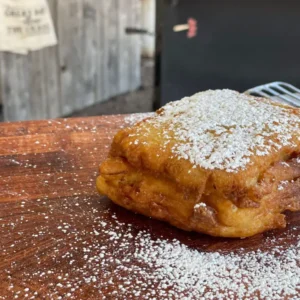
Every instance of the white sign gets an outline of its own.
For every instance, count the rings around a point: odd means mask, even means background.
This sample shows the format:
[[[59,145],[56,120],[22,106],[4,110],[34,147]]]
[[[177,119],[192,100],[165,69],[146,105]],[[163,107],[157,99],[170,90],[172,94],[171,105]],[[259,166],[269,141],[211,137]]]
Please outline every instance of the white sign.
[[[0,51],[6,51],[23,54],[27,54],[30,51],[38,50],[46,47],[55,45],[57,44],[57,40],[49,8],[46,0],[0,0]]]

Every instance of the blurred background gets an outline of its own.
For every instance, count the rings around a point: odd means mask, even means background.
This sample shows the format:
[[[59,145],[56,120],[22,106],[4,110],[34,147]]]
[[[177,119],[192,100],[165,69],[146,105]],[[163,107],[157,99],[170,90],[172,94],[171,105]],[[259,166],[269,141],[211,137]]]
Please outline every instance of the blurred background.
[[[300,88],[300,0],[243,0],[89,0],[47,0],[50,10],[57,38],[57,45],[30,52],[26,55],[18,54],[5,51],[0,52],[0,92],[1,120],[9,121],[125,113],[147,112],[158,108],[166,103],[205,89],[231,88],[242,92],[252,87],[273,81],[286,81]]]

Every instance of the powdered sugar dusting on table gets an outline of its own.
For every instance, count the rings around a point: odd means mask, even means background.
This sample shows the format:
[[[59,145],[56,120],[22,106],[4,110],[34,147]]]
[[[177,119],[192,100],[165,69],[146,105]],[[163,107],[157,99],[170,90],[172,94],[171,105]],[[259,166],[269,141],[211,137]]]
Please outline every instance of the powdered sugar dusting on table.
[[[295,226],[288,229],[279,239],[286,239],[286,245],[279,243],[276,238],[266,238],[260,242],[269,250],[255,250],[251,251],[241,248],[233,252],[211,251],[209,252],[192,248],[179,240],[158,236],[149,230],[141,229],[130,223],[119,220],[119,216],[109,208],[104,209],[101,214],[97,214],[94,208],[90,215],[86,214],[87,229],[79,230],[73,221],[67,222],[57,221],[57,230],[63,232],[67,237],[71,234],[73,239],[67,239],[68,247],[62,258],[68,262],[69,268],[60,270],[59,264],[55,264],[52,268],[46,269],[41,267],[33,272],[24,272],[24,283],[25,289],[19,294],[20,298],[27,294],[36,299],[30,287],[26,287],[27,280],[39,282],[44,281],[53,282],[49,288],[48,297],[58,299],[78,299],[78,295],[84,292],[84,287],[88,286],[94,297],[101,299],[196,299],[292,299],[296,299],[300,291],[300,240],[297,234],[299,227]],[[56,241],[53,251],[66,242],[62,239]],[[32,237],[33,242],[41,237],[40,233]],[[14,288],[12,277],[8,274],[8,279]],[[42,236],[48,235],[45,227]],[[92,199],[86,198],[87,203],[91,203]],[[58,257],[52,257],[59,262]],[[204,238],[199,234],[199,239]],[[94,213],[95,217],[90,219]]]
[[[281,299],[285,296],[293,297],[297,296],[300,291],[300,242],[286,250],[282,251],[276,247],[267,254],[259,250],[246,253],[234,254],[233,253],[223,254],[216,252],[211,253],[199,252],[196,250],[190,249],[176,240],[169,242],[162,240],[152,241],[149,235],[144,235],[143,239],[146,247],[141,250],[137,250],[135,255],[140,261],[156,268],[155,272],[151,276],[151,280],[158,281],[160,286],[167,288],[171,288],[175,294],[187,293],[182,299],[215,299]],[[166,292],[163,290],[158,292],[158,298],[167,296]],[[279,252],[282,256],[278,257]]]
[[[275,105],[265,99],[257,98],[229,90],[205,91],[185,98],[180,101],[176,101],[166,105],[160,113],[146,122],[159,128],[163,126],[168,129],[163,133],[166,143],[173,138],[178,142],[172,147],[172,152],[180,159],[187,159],[193,164],[208,169],[221,169],[230,172],[234,172],[244,168],[250,163],[250,159],[252,155],[263,156],[284,146],[297,147],[292,135],[298,135],[297,144],[300,139],[299,131],[300,121],[299,114],[291,113],[291,108]],[[170,137],[170,131],[173,132],[174,137]]]
[[[60,126],[79,133],[80,139],[71,139],[72,147],[63,148],[65,138],[69,137],[69,131],[58,137],[57,144],[50,144],[48,135],[42,140],[43,134],[39,138],[40,149],[57,146],[60,151],[51,148],[50,154],[40,153],[2,156],[2,187],[0,194],[2,198],[0,214],[0,256],[2,265],[0,273],[1,285],[0,299],[160,299],[285,299],[298,299],[300,284],[300,235],[299,216],[296,212],[287,229],[241,241],[237,240],[219,239],[184,232],[154,220],[134,215],[110,203],[109,199],[96,195],[94,182],[97,175],[96,167],[103,142],[103,134],[110,142],[117,128],[105,127],[105,122],[120,126],[113,120],[106,118],[97,124],[92,120],[73,124],[74,121],[48,121],[53,128],[53,132],[57,133]],[[81,144],[83,131],[90,131],[89,143]],[[21,185],[17,178],[21,175],[28,179]],[[9,164],[11,168],[10,175],[6,176]],[[24,128],[20,127],[17,132],[23,132]],[[27,134],[21,141],[30,138]],[[37,141],[35,133],[32,140]],[[95,147],[96,141],[99,148]]]
[[[285,250],[283,246],[276,246],[276,240],[268,240],[271,249],[267,252],[259,250],[246,252],[243,248],[235,253],[207,252],[198,251],[187,246],[176,239],[170,240],[159,238],[154,238],[146,229],[136,232],[130,224],[124,231],[115,231],[115,226],[124,228],[124,225],[115,218],[116,225],[109,224],[101,232],[111,238],[114,248],[114,257],[104,249],[101,253],[101,268],[108,271],[112,262],[117,265],[114,271],[110,275],[113,283],[118,274],[129,273],[124,279],[124,283],[119,285],[111,295],[126,296],[137,300],[142,294],[144,299],[279,299],[296,297],[300,291],[300,240]],[[132,248],[132,244],[134,244],[133,252],[127,250]],[[152,291],[148,290],[149,286],[153,287]]]

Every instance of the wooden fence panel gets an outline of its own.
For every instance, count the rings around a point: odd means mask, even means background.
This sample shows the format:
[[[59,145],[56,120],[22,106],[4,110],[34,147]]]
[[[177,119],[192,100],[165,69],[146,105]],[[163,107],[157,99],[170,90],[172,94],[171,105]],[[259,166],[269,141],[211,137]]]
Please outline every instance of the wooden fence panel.
[[[105,41],[104,45],[105,53],[105,59],[106,65],[105,67],[107,79],[107,83],[105,86],[105,97],[106,99],[110,97],[118,94],[118,67],[119,63],[118,50],[118,0],[111,0],[109,1],[105,1],[104,12],[104,18],[105,22],[104,27],[105,33],[104,31]]]
[[[43,84],[45,88],[45,95],[47,103],[48,113],[48,118],[54,118],[63,115],[62,110],[61,91],[60,84],[61,86],[60,73],[60,67],[58,51],[59,47],[50,47],[43,50],[43,67],[44,79]],[[48,0],[49,6],[54,22],[56,32],[58,32],[57,11],[58,5],[57,0]]]
[[[120,61],[118,72],[119,72],[118,76],[119,82],[119,93],[123,93],[127,91],[130,84],[130,60],[131,52],[130,54],[131,37],[125,33],[125,28],[131,24],[131,5],[128,5],[128,1],[119,0],[119,9],[118,26],[119,44],[118,51],[119,63]]]
[[[130,81],[129,85],[131,90],[137,89],[140,85],[141,70],[140,66],[141,64],[141,37],[138,35],[134,35],[130,36],[130,48],[129,46],[131,59],[130,62]],[[132,28],[133,27],[138,27],[138,29],[141,25],[141,1],[131,0],[129,0],[131,9],[131,13],[129,14]]]
[[[96,95],[97,73],[97,41],[97,25],[96,21],[97,15],[97,3],[93,0],[84,0],[83,5],[83,24],[82,49],[82,76],[84,87],[83,95],[84,97],[82,106],[86,106],[94,104],[96,101]]]
[[[35,51],[28,54],[28,83],[30,110],[28,118],[33,119],[42,119],[60,116],[62,111],[61,107],[59,83],[60,85],[59,62],[57,52],[57,47],[49,47],[39,51]],[[53,19],[56,19],[56,0],[48,0],[49,6]]]
[[[3,106],[4,120],[25,120],[31,117],[30,95],[29,86],[29,79],[28,58],[23,56],[9,53],[2,53],[1,56],[1,74],[0,72],[1,80],[1,95]]]
[[[9,121],[50,118],[64,116],[95,103],[103,101],[111,97],[137,88],[140,84],[140,36],[126,35],[125,28],[129,26],[140,26],[140,0],[70,0],[66,1],[56,0],[48,0],[58,38],[58,46],[48,48],[23,56],[18,54],[0,53],[0,95],[4,108],[4,119]]]
[[[96,103],[107,99],[106,94],[105,88],[107,84],[108,79],[107,78],[105,55],[105,27],[104,29],[105,23],[105,6],[106,0],[98,0],[99,5],[96,6],[96,25],[95,29],[96,35],[96,41],[97,41],[96,45],[97,49],[96,50],[97,54],[96,58],[95,63],[97,69],[96,82]]]
[[[28,86],[30,98],[29,99],[30,109],[30,113],[33,119],[43,119],[48,117],[48,106],[46,92],[46,87],[45,83],[46,79],[45,77],[46,73],[44,69],[43,51],[36,51],[29,53],[28,58],[28,74],[30,74]]]
[[[82,28],[83,30],[82,21],[82,0],[70,0],[66,1],[58,1],[58,20],[57,18],[58,26],[59,54],[59,59],[61,71],[61,82],[62,112],[65,116],[75,110],[79,110],[82,106],[84,86],[84,83],[82,79],[82,47],[83,49],[82,40]]]

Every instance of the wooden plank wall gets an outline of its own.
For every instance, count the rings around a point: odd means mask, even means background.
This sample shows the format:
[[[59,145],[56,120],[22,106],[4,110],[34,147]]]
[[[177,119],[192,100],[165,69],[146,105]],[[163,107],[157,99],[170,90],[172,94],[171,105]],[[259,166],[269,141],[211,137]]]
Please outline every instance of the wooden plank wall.
[[[9,53],[0,53],[0,98],[3,103],[4,119],[10,121],[51,118],[69,115],[73,112],[93,104],[104,101],[113,96],[133,90],[140,86],[140,66],[141,48],[140,35],[125,35],[125,27],[130,26],[139,27],[141,15],[140,0],[48,0],[59,41],[58,46],[44,49],[39,51],[33,52],[26,56]]]

